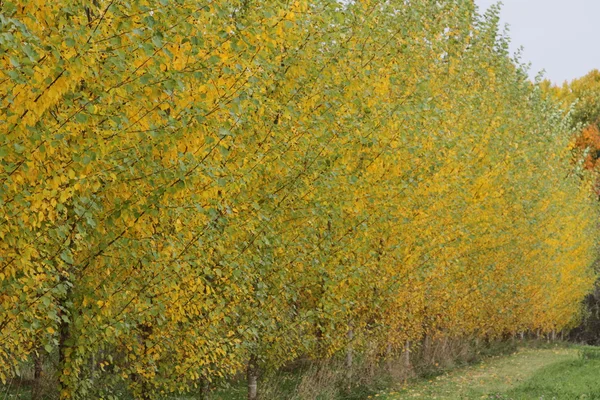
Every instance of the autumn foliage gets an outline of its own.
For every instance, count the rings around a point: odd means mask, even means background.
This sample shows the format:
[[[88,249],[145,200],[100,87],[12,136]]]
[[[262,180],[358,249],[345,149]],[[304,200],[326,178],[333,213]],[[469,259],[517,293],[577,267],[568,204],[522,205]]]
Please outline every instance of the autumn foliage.
[[[595,170],[598,165],[598,156],[600,152],[600,130],[596,124],[590,124],[582,129],[581,133],[578,134],[575,139],[575,146],[580,152],[584,160],[584,168],[591,170]]]
[[[232,376],[248,368],[275,369],[299,357],[332,358],[351,345],[356,353],[367,347],[401,349],[405,343],[428,336],[492,337],[529,330],[560,330],[578,317],[580,301],[593,284],[594,210],[587,185],[571,173],[568,127],[557,108],[507,55],[506,40],[498,32],[496,11],[481,17],[470,0],[341,2],[325,0],[263,1],[56,1],[26,0],[2,3],[0,39],[0,379],[10,379],[35,353],[55,356],[62,398],[99,398],[124,385],[140,399],[189,390],[206,381]]]
[[[552,86],[546,83],[543,89],[545,93],[562,105],[563,110],[569,114],[572,128],[574,132],[571,146],[573,151],[573,162],[589,172],[595,176],[595,195],[600,195],[599,163],[600,155],[600,71],[593,70],[584,76],[570,82],[566,82],[561,86]]]

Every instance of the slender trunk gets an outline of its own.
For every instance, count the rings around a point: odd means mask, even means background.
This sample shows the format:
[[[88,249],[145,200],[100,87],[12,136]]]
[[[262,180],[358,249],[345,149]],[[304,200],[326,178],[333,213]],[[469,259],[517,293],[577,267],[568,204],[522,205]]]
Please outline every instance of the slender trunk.
[[[391,343],[388,343],[386,349],[386,365],[388,372],[388,373],[392,373],[393,367],[393,358],[392,347]]]
[[[73,397],[68,380],[73,372],[70,358],[73,348],[71,328],[70,320],[71,316],[68,310],[68,304],[70,303],[72,292],[71,285],[65,284],[67,288],[65,295],[59,302],[59,307],[61,319],[58,328],[58,332],[59,336],[58,341],[58,380],[60,392],[60,399],[69,399]],[[60,279],[62,282],[68,283],[68,278],[63,274]]]
[[[57,308],[60,319],[57,327],[58,331],[58,363],[57,374],[60,400],[72,399],[75,395],[71,382],[76,381],[75,370],[73,363],[74,351],[77,347],[73,333],[72,326],[72,322],[75,315],[73,312],[73,290],[75,277],[73,273],[75,264],[66,257],[61,257],[65,263],[59,272],[59,282],[65,289],[64,295],[57,297]],[[67,216],[70,221],[74,216],[73,207],[68,206]],[[73,241],[76,226],[74,221],[69,235]],[[71,248],[65,250],[71,250]]]
[[[89,364],[90,378],[92,382],[96,380],[97,360],[97,356],[98,352],[93,352],[90,357],[89,360]]]
[[[59,336],[59,349],[58,363],[59,367],[58,370],[59,376],[60,398],[62,399],[71,397],[66,393],[70,393],[69,386],[68,382],[66,382],[67,378],[70,374],[69,367],[69,360],[67,356],[68,350],[68,346],[69,347],[67,343],[71,337],[70,333],[69,324],[64,321],[60,323]]]
[[[256,356],[252,355],[248,363],[247,368],[247,373],[248,395],[248,400],[258,400],[258,392],[257,388],[258,378],[258,361]]]
[[[33,379],[34,379],[32,387],[31,400],[41,400],[43,395],[43,381],[42,383],[43,367],[41,353],[41,349],[35,352],[33,356],[34,368],[34,375]]]
[[[412,375],[412,368],[410,355],[411,351],[411,345],[410,341],[406,341],[403,348],[401,356],[402,370],[402,377],[404,382],[406,383]],[[424,346],[422,359],[426,360],[425,345],[429,346],[429,339],[426,335]]]
[[[440,355],[440,359],[443,359],[447,353],[450,347],[449,342],[448,336],[444,336],[442,344],[442,350]]]
[[[404,348],[403,355],[403,365],[407,372],[411,370],[411,363],[410,359],[411,347],[410,341],[406,341]]]
[[[145,323],[138,326],[141,333],[141,339],[143,347],[143,360],[146,360],[148,356],[148,342],[150,338],[153,333],[153,325],[150,323]],[[150,394],[151,390],[148,380],[144,377],[140,376],[141,383],[140,387],[141,391],[141,400],[150,400],[151,396]]]
[[[353,364],[353,352],[352,341],[354,336],[354,332],[351,326],[347,333],[348,343],[346,351],[346,357],[345,361],[346,367],[346,376],[349,389],[351,386],[353,372],[352,370]]]
[[[423,344],[423,361],[425,361],[425,363],[429,363],[432,361],[431,352],[431,339],[429,335],[430,334],[425,334]]]
[[[199,382],[200,390],[200,395],[199,399],[202,400],[209,400],[210,392],[210,385],[207,379],[203,377],[201,377]]]
[[[350,329],[347,334],[348,342],[346,353],[346,360],[345,360],[347,371],[351,371],[353,364],[353,351],[352,342],[354,334],[353,330],[351,329]]]
[[[556,331],[557,330],[553,329],[551,335],[553,343],[554,342],[556,341]]]

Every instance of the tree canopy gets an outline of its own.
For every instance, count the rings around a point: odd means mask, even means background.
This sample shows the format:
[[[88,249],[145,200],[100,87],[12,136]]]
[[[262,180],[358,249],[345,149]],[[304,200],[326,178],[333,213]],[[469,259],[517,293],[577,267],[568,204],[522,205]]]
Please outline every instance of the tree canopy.
[[[200,381],[232,376],[251,363],[262,369],[276,368],[301,356],[332,357],[351,343],[356,351],[371,345],[401,347],[405,341],[432,335],[492,337],[528,329],[558,330],[574,322],[580,311],[579,303],[594,283],[595,208],[585,183],[571,173],[569,123],[560,110],[507,54],[507,39],[499,33],[497,8],[479,16],[471,0],[366,1],[342,3],[334,0],[124,1],[3,1],[0,28],[0,211],[0,379],[12,378],[26,359],[42,351],[56,358],[62,399],[116,396],[121,383],[141,399],[190,389]]]

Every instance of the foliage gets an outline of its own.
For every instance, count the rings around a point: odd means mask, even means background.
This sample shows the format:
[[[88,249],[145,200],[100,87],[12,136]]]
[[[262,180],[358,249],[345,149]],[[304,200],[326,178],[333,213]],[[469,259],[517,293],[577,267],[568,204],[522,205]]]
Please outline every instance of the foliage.
[[[528,329],[559,330],[577,318],[580,300],[593,284],[594,210],[587,191],[570,172],[567,127],[561,113],[507,56],[507,41],[498,32],[497,8],[480,17],[469,0],[369,1],[343,3],[332,0],[124,1],[4,1],[0,17],[0,120],[3,132],[0,142],[0,379],[7,380],[34,354],[55,353],[62,398],[111,397],[124,385],[138,398],[149,399],[235,375],[249,363],[263,370],[277,368],[301,355],[324,359],[345,349],[396,348],[425,336],[495,336]]]
[[[560,87],[556,86],[552,86],[547,82],[545,82],[544,89],[545,93],[559,102],[565,111],[569,112],[571,123],[576,133],[574,147],[576,159],[583,160],[583,167],[589,170],[596,171],[598,159],[600,156],[600,71],[596,70],[592,70],[586,75],[570,82],[566,82]]]
[[[586,75],[569,83],[565,82],[561,87],[556,87],[546,84],[544,88],[545,93],[558,100],[565,111],[571,115],[572,126],[575,132],[572,144],[574,161],[582,167],[595,180],[594,191],[598,199],[600,199],[600,178],[599,174],[600,146],[600,71],[592,70]],[[582,320],[578,326],[570,332],[570,338],[575,341],[590,344],[600,344],[600,339],[598,327],[600,326],[600,300],[597,281],[594,291],[586,296],[584,303],[585,310]],[[595,269],[597,270],[599,261],[595,261]]]
[[[581,125],[585,126],[593,123],[597,124],[600,120],[600,71],[593,70],[584,76],[570,82],[566,82],[560,87],[553,88],[553,96],[561,100],[565,106],[569,106],[573,105],[572,120],[574,125]]]

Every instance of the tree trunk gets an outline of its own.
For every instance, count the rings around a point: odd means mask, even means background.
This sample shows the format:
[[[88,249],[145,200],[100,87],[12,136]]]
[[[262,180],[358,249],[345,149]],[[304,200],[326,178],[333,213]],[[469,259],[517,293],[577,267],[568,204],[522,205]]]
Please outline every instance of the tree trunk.
[[[32,384],[31,400],[41,400],[43,395],[43,383],[42,379],[43,371],[43,366],[42,362],[41,349],[38,349],[33,356],[34,369],[33,386]]]
[[[210,385],[207,379],[203,377],[201,377],[199,382],[200,390],[200,394],[199,399],[202,400],[209,400],[210,392]]]
[[[140,340],[143,346],[143,350],[142,359],[145,360],[147,359],[148,351],[148,342],[153,333],[153,325],[150,323],[143,323],[138,326],[140,333]],[[151,389],[148,381],[145,377],[138,375],[140,382],[141,400],[151,400],[151,394],[150,396]]]
[[[431,340],[430,335],[426,333],[423,340],[423,351],[422,349],[423,357],[422,355],[423,361],[427,364],[433,361],[431,355]]]
[[[352,379],[353,373],[352,369],[353,365],[353,352],[352,341],[354,336],[354,332],[351,326],[347,333],[348,342],[346,352],[345,367],[346,365],[346,376],[349,390],[352,385]]]
[[[353,330],[354,329],[350,329],[347,334],[348,342],[346,353],[346,359],[345,361],[347,370],[349,371],[352,369],[353,363],[353,355],[352,340],[354,335]]]
[[[59,396],[61,400],[65,399],[69,399],[73,397],[68,380],[73,373],[71,362],[72,351],[74,347],[72,340],[70,318],[72,318],[68,309],[72,294],[71,285],[66,284],[67,289],[64,297],[59,300],[59,307],[61,319],[58,328],[59,339],[58,340],[58,369],[57,369],[59,388],[60,392]],[[68,283],[68,278],[63,274],[59,280]]]
[[[258,400],[258,392],[257,388],[258,378],[258,361],[256,356],[252,355],[248,363],[247,368],[247,373],[248,395],[248,400]]]
[[[391,343],[388,343],[386,349],[386,364],[388,372],[389,373],[391,374],[393,369],[393,358],[392,347]]]
[[[410,345],[411,347],[410,341],[406,341],[404,348],[403,355],[402,353],[403,359],[403,365],[407,372],[411,370],[410,351],[411,353]]]

